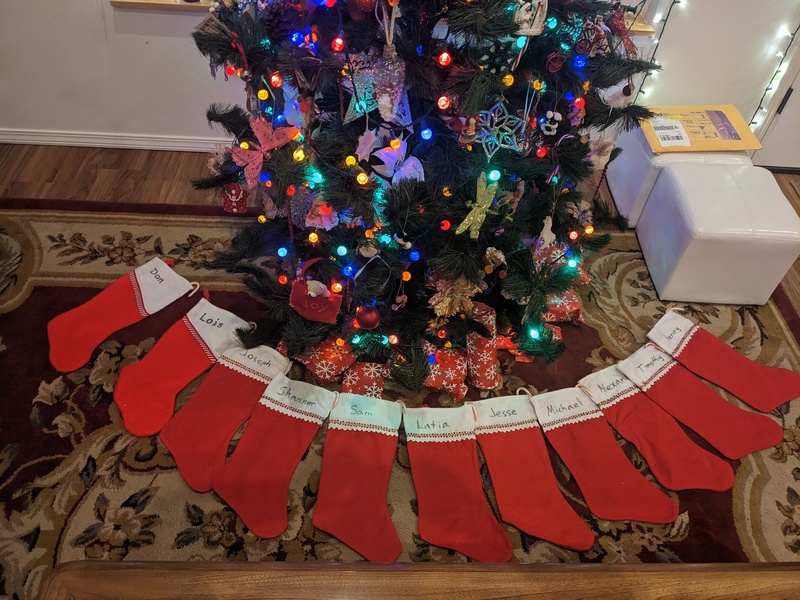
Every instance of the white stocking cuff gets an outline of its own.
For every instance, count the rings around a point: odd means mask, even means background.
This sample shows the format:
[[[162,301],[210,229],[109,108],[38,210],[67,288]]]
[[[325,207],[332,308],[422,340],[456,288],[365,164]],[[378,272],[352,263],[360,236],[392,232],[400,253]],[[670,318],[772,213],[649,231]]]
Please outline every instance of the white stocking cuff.
[[[533,405],[538,420],[545,432],[564,426],[602,417],[602,413],[585,392],[579,388],[575,387],[537,395],[529,399]]]
[[[419,442],[436,442],[440,443],[471,439],[475,439],[475,418],[472,407],[465,405],[460,407],[448,408],[410,408],[405,410],[403,416],[404,427],[408,441]]]
[[[225,351],[218,360],[221,364],[241,374],[266,384],[270,383],[276,375],[285,373],[291,364],[289,360],[277,351],[267,346],[262,345],[251,349],[232,348]]]
[[[183,320],[189,330],[204,350],[211,361],[215,363],[224,352],[239,345],[235,333],[237,328],[243,328],[247,326],[246,322],[232,313],[213,305],[203,297],[184,317]]]
[[[619,370],[644,392],[651,387],[673,367],[677,364],[671,356],[659,348],[651,345],[646,345],[635,352],[628,358],[618,363]]]
[[[482,400],[472,403],[477,413],[477,418],[475,429],[476,435],[506,432],[539,427],[536,415],[528,397],[519,395],[513,395]]]
[[[156,313],[182,296],[192,289],[192,284],[183,277],[179,275],[160,258],[155,257],[143,265],[139,266],[129,275],[139,313],[143,318]]]
[[[336,393],[306,382],[292,380],[281,374],[277,374],[262,395],[260,403],[268,408],[291,417],[321,425],[330,412],[336,397]]]
[[[588,388],[593,401],[602,411],[639,392],[639,388],[614,365],[591,374],[581,379],[578,383]]]
[[[698,326],[682,315],[675,311],[668,311],[655,325],[647,335],[650,340],[671,355],[677,358],[689,342],[694,334],[698,330]]]
[[[397,437],[402,417],[402,406],[394,402],[350,393],[341,393],[330,414],[328,429],[370,432]]]

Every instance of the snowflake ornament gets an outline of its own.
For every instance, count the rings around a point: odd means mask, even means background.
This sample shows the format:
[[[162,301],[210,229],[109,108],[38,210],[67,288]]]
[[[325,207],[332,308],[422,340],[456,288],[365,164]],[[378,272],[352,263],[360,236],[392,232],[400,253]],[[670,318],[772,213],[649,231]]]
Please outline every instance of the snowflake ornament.
[[[499,102],[487,111],[480,111],[478,115],[477,132],[474,140],[482,145],[487,156],[490,160],[501,147],[518,152],[522,152],[521,144],[524,140],[525,121],[508,113],[506,106],[503,102]]]

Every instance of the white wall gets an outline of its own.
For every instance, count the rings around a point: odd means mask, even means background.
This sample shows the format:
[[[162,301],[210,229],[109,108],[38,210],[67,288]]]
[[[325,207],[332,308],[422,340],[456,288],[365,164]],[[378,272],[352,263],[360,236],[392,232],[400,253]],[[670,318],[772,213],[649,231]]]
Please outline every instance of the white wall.
[[[220,71],[216,80],[211,78],[207,61],[197,50],[189,34],[205,14],[200,12],[175,12],[112,8],[106,0],[30,0],[4,3],[0,31],[0,141],[22,143],[177,149],[207,151],[215,141],[229,141],[220,131],[209,129],[204,115],[207,105],[213,102],[244,102],[243,84],[237,77],[226,81]]]
[[[656,105],[720,104],[733,103],[748,122],[759,105],[759,101],[779,62],[776,52],[783,50],[788,39],[780,35],[781,30],[795,28],[800,21],[800,2],[796,0],[684,0],[673,9],[663,34],[660,38],[656,58],[663,67],[655,79],[649,79],[644,86],[646,93],[638,102]],[[665,16],[672,0],[648,0],[645,15],[652,19],[659,13]],[[657,31],[661,31],[661,24],[654,24]]]
[[[38,143],[207,150],[217,141],[228,139],[208,127],[203,114],[207,105],[215,101],[243,103],[243,84],[237,79],[211,79],[206,60],[197,52],[189,35],[204,14],[112,8],[106,0],[28,0],[24,2],[4,2],[0,34],[0,142]],[[733,103],[749,119],[777,64],[778,32],[783,25],[794,28],[800,20],[799,0],[684,0],[673,11],[656,56],[665,68],[656,80],[646,83],[647,95],[639,100],[651,104]],[[649,0],[646,7],[650,17],[669,6],[670,0]]]

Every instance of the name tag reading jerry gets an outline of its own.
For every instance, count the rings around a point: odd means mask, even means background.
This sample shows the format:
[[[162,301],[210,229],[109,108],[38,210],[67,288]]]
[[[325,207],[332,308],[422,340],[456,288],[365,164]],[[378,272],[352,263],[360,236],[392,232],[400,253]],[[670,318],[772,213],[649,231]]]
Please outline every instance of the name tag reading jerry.
[[[276,374],[263,394],[260,402],[268,408],[289,416],[321,425],[330,413],[336,397],[335,393],[312,384],[300,381],[291,380],[282,374]]]
[[[668,311],[655,325],[647,335],[650,340],[672,356],[677,357],[691,339],[694,334],[698,329],[698,326],[691,321],[675,311]]]

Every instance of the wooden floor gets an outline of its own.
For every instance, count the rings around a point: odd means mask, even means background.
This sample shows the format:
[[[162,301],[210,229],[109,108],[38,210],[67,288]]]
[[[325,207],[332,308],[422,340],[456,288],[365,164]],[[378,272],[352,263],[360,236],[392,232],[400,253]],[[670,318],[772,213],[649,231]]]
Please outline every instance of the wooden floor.
[[[196,191],[189,183],[190,179],[207,175],[207,165],[209,154],[184,152],[0,144],[0,197],[127,202],[152,204],[217,205],[219,201],[215,191]],[[800,215],[800,175],[775,174],[776,179],[785,194]],[[800,313],[800,259],[783,280],[784,287],[796,310]]]

